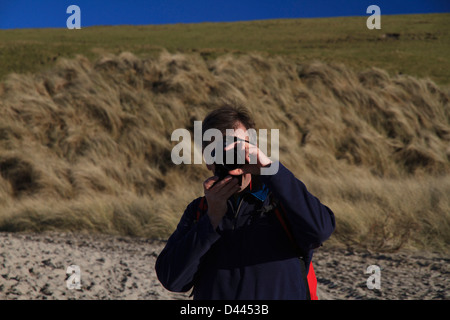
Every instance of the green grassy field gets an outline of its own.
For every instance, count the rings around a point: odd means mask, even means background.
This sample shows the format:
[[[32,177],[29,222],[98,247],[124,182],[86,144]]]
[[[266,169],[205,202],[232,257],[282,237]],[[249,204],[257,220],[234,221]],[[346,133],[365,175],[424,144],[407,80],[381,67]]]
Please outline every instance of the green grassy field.
[[[57,29],[21,29],[0,31],[0,78],[11,72],[21,73],[38,71],[54,64],[59,57],[74,57],[77,53],[92,59],[105,52],[114,53],[129,51],[141,57],[155,56],[164,48],[172,52],[198,52],[206,59],[213,59],[225,53],[243,54],[253,52],[257,52],[269,55],[281,55],[299,62],[314,60],[344,64],[357,70],[362,70],[373,66],[386,70],[392,75],[399,73],[412,75],[420,78],[429,77],[440,85],[449,85],[450,79],[450,14],[429,14],[421,15],[382,16],[381,22],[382,30],[369,30],[366,26],[366,17],[270,20],[245,22],[185,24],[148,26],[112,26],[83,28],[79,30]]]

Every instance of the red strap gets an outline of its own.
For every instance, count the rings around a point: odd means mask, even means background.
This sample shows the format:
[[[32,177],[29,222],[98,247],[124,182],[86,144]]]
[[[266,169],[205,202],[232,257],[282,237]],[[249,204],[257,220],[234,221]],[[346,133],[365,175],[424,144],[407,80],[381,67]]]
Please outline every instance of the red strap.
[[[317,281],[315,273],[312,262],[311,262],[309,267],[309,271],[307,275],[307,279],[310,292],[310,296],[311,300],[318,300],[318,297],[316,292],[317,290]]]
[[[277,207],[276,209],[275,207],[275,213],[277,217],[285,231],[291,242],[295,243],[295,241],[290,231],[285,222],[285,221],[280,212]]]
[[[196,221],[198,221],[203,213],[206,211],[207,207],[207,203],[205,201],[205,197],[202,197],[200,201],[200,202],[196,215]]]

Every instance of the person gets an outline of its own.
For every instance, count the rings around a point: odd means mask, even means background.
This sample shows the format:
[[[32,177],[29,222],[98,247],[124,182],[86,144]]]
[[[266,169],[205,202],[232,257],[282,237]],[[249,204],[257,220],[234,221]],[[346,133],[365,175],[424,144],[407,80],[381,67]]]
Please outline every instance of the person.
[[[207,212],[199,217],[198,213],[202,197],[197,198],[188,205],[176,229],[157,258],[155,268],[159,280],[166,289],[176,292],[186,292],[193,288],[192,294],[195,300],[213,299],[218,300],[238,300],[307,299],[308,293],[305,275],[308,271],[314,250],[330,237],[335,228],[335,220],[333,212],[308,191],[304,184],[279,161],[277,173],[270,175],[261,175],[261,168],[275,164],[257,146],[250,146],[246,134],[247,130],[255,127],[253,119],[244,107],[227,104],[209,113],[202,123],[202,132],[212,128],[218,129],[225,135],[227,129],[235,129],[241,148],[245,148],[246,164],[229,172],[227,177],[219,181],[217,176],[208,177],[203,183]],[[279,203],[296,244],[288,236],[280,221],[270,209],[272,203]],[[207,164],[208,169],[215,172],[215,164]],[[256,156],[256,161],[249,162],[249,155]]]

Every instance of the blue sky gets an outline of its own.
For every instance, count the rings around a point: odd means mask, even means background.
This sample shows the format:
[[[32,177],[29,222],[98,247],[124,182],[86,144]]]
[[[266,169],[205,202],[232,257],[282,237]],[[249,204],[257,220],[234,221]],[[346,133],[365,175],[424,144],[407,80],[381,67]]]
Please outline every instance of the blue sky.
[[[281,18],[300,18],[346,16],[368,16],[365,11],[369,5],[375,4],[381,8],[381,14],[402,14],[450,12],[450,0],[303,0],[180,0],[131,0],[125,1],[109,0],[0,0],[0,29],[23,28],[44,28],[49,27],[66,28],[66,21],[69,16],[66,12],[67,7],[72,4],[78,5],[81,10],[81,28],[96,25],[114,25],[133,24],[138,25],[206,22],[235,21]]]

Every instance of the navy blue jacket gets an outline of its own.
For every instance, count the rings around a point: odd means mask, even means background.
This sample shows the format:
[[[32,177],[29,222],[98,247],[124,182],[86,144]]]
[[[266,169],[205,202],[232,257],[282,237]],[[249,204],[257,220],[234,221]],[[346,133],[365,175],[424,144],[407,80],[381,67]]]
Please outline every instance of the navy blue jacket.
[[[302,250],[307,268],[312,258],[313,250],[330,237],[335,227],[334,213],[308,192],[304,184],[299,180],[285,167],[279,162],[279,171],[274,175],[252,176],[252,189],[243,193],[239,199],[231,198],[228,202],[228,211],[215,231],[205,213],[197,222],[196,215],[201,197],[188,204],[175,232],[171,236],[156,262],[157,277],[166,289],[177,292],[185,292],[193,288],[194,299],[256,299],[260,300],[277,299],[306,299],[306,288],[303,278],[297,251],[273,211],[266,213],[261,208],[270,205],[270,191],[283,206],[286,217],[298,246]]]

